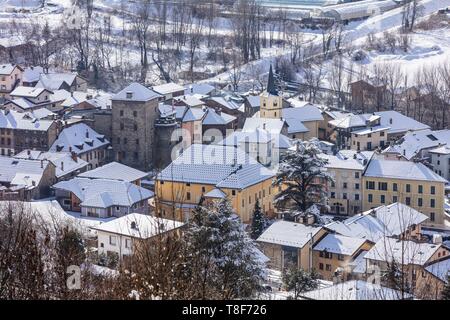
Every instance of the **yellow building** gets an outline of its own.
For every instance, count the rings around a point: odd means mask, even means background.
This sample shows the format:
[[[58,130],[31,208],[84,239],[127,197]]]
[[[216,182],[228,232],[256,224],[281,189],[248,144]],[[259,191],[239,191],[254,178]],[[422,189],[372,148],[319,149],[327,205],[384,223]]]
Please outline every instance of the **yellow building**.
[[[279,95],[277,90],[275,86],[275,81],[272,69],[272,66],[270,66],[268,83],[267,90],[260,95],[260,118],[271,118],[280,119],[282,116],[283,100],[282,96]]]
[[[263,252],[270,260],[268,264],[271,268],[279,270],[294,266],[294,267],[308,271],[311,271],[313,267],[313,255],[312,246],[326,235],[325,229],[321,227],[312,227],[299,223],[280,220],[272,224],[257,240]]]
[[[355,131],[351,132],[350,147],[353,150],[363,151],[368,150],[368,151],[373,150],[377,148],[384,148],[387,144],[387,134],[390,127],[381,126],[373,127]]]
[[[405,204],[427,215],[429,219],[426,223],[432,225],[444,225],[444,194],[445,184],[447,181],[422,164],[413,162],[377,159],[372,159],[363,174],[363,210],[369,210],[376,207],[397,202]]]
[[[275,173],[266,168],[240,149],[230,146],[193,144],[157,176],[155,186],[157,212],[163,217],[184,221],[188,220],[192,210],[199,202],[202,196],[206,199],[213,199],[228,198],[234,210],[240,217],[243,223],[247,223],[251,221],[255,203],[258,199],[263,212],[271,217],[275,213],[273,202],[275,191],[272,187],[272,183]]]
[[[313,259],[313,267],[322,279],[331,281],[337,276],[344,281],[352,279],[351,270],[352,272],[352,264],[359,255],[370,250],[373,245],[374,244],[366,239],[354,237],[349,237],[337,234],[327,234],[324,238],[317,243],[313,248],[312,261]]]

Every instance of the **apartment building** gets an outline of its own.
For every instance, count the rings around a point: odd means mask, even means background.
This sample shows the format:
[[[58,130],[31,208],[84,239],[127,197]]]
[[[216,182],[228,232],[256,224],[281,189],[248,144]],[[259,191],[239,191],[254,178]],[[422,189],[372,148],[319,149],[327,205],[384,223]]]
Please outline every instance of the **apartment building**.
[[[404,161],[377,159],[372,159],[366,169],[363,175],[363,210],[369,210],[387,204],[398,202],[405,204],[425,214],[429,217],[428,224],[433,225],[443,225],[444,221],[444,191],[447,180],[438,175],[421,163]]]

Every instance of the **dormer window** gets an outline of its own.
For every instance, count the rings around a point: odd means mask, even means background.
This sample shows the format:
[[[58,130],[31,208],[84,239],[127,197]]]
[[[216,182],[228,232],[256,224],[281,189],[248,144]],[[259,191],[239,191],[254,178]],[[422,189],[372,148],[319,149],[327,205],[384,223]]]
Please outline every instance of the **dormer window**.
[[[133,97],[133,92],[126,92],[126,98],[128,99],[132,99]]]

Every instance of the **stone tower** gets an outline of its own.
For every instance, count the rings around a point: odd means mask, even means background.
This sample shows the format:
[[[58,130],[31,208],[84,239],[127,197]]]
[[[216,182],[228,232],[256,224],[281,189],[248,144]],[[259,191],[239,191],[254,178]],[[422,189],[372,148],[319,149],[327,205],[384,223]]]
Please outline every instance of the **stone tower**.
[[[155,140],[154,157],[153,161],[155,169],[162,169],[169,165],[172,161],[171,156],[172,150],[179,141],[172,137],[175,131],[178,127],[178,125],[175,117],[175,113],[169,114],[162,115],[156,120],[155,125]]]
[[[145,171],[152,169],[153,157],[153,150],[155,138],[154,125],[158,117],[158,104],[161,96],[155,92],[140,84],[133,83],[112,97],[112,137],[111,141],[114,152],[114,160],[137,169]]]
[[[273,73],[272,66],[270,66],[268,83],[266,91],[260,95],[260,118],[273,118],[278,119],[282,118],[283,98],[279,94],[277,89],[276,89],[274,76]]]

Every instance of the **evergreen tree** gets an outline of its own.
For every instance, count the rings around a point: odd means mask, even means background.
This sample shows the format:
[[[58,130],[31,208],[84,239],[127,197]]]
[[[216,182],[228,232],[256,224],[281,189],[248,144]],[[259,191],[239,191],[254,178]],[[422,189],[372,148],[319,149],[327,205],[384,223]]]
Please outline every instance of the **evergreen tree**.
[[[253,239],[257,239],[263,232],[266,227],[267,223],[267,220],[264,214],[261,209],[259,202],[257,198],[254,209],[253,214],[251,229],[251,235]]]
[[[318,275],[315,271],[307,272],[302,269],[298,269],[295,267],[291,267],[284,271],[282,278],[283,283],[286,289],[290,291],[294,290],[294,299],[298,299],[299,295],[304,292],[310,291],[316,289],[318,286]]]
[[[441,293],[441,299],[444,300],[450,300],[450,275],[448,275],[447,278],[447,282],[444,287]]]
[[[279,170],[275,182],[276,185],[283,185],[284,187],[275,197],[275,204],[280,209],[293,211],[297,210],[304,213],[312,204],[323,202],[326,196],[326,182],[334,181],[325,168],[328,160],[319,156],[322,153],[315,140],[307,141],[303,141],[297,140],[295,149],[286,151],[280,159]]]
[[[198,299],[224,299],[247,298],[253,296],[257,291],[263,275],[263,269],[256,253],[256,248],[255,244],[246,233],[238,217],[234,212],[228,200],[224,199],[218,203],[197,207],[188,229],[185,233],[186,253],[186,275],[197,287]]]

